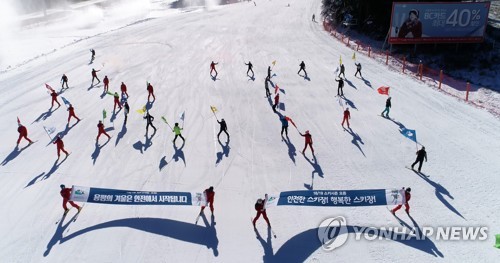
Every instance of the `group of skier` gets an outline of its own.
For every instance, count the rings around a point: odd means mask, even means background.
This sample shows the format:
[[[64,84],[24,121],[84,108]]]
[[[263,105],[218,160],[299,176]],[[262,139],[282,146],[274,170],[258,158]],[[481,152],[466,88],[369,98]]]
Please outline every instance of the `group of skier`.
[[[271,227],[265,208],[267,198],[267,194],[265,199],[258,199],[254,206],[257,213],[252,222],[255,228],[256,222],[262,215],[268,226]],[[61,194],[63,201],[64,215],[69,211],[66,204],[69,203],[80,211],[81,207],[70,201],[71,189],[61,185]],[[204,190],[206,204],[201,207],[200,214],[203,212],[205,207],[209,206],[213,215],[214,211],[214,189],[212,186]],[[427,161],[427,154],[424,147],[416,152],[417,158],[411,166],[412,170],[417,163],[419,163],[418,172],[421,171],[423,160]],[[338,96],[343,96],[343,90],[345,75],[345,66],[341,64],[337,82],[339,82],[338,91]],[[64,143],[61,137],[57,136],[53,142],[57,147],[58,160],[59,159],[61,150],[67,157],[70,153],[64,147]],[[305,145],[302,154],[309,146],[314,156],[312,137],[308,129],[304,134],[299,131],[299,133],[305,140]],[[31,144],[34,142],[27,137],[27,128],[18,121],[18,127],[19,137],[17,141],[18,146],[22,138],[26,139]],[[218,141],[222,132],[226,134],[228,142],[230,137],[228,132],[227,125],[224,119],[219,120],[217,119],[220,129],[217,135]],[[281,116],[280,119],[282,123],[281,135],[285,134],[288,138],[288,122],[293,122],[288,116]],[[183,128],[179,126],[179,122],[175,124],[171,131],[175,134],[173,141],[174,145],[179,136],[185,143],[185,139],[181,133]],[[153,128],[155,134],[157,129],[153,124],[154,118],[148,110],[143,118],[147,121],[146,128],[146,135],[149,127]],[[98,130],[98,134],[96,138],[96,144],[102,134],[108,137],[108,141],[112,137],[107,134],[103,123],[100,120],[97,126]],[[265,82],[266,98],[271,95],[268,84],[271,78],[271,67],[269,65]],[[409,213],[409,206],[408,202],[411,197],[411,188],[405,188],[405,212]],[[348,128],[350,128],[349,119],[351,118],[349,108],[344,109],[342,127],[346,121]],[[148,97],[148,103],[152,96],[154,102],[156,98],[153,91],[153,86],[148,81],[147,85]],[[114,112],[117,106],[122,110],[122,104],[120,101],[120,97],[116,91],[113,96],[114,98]],[[385,110],[380,114],[388,118],[391,105],[391,96],[386,101],[386,105]],[[68,119],[68,124],[73,116],[78,121],[82,120],[75,115],[74,108],[70,103],[68,109],[69,114]],[[250,61],[244,64],[248,66],[247,76],[254,78],[253,64]],[[128,98],[127,88],[123,81],[121,83],[120,89],[122,97]],[[214,71],[216,75],[211,77],[217,78],[218,73],[215,66],[219,64],[212,61],[210,65],[210,76]],[[62,89],[68,89],[68,78],[64,73],[61,79],[62,85]],[[124,123],[127,123],[127,116],[130,110],[126,98],[123,106],[125,109],[125,116]],[[273,111],[277,113],[276,109],[279,104],[279,92],[274,98]],[[100,83],[97,73],[99,70],[92,69],[92,86],[95,79]],[[109,79],[106,75],[104,79],[104,92],[109,92]],[[57,100],[58,95],[54,90],[51,93],[53,107],[55,103],[60,104]],[[307,78],[305,63],[302,61],[299,66],[298,75],[302,70]],[[355,75],[360,74],[361,78],[361,63],[355,63],[357,69]],[[391,210],[393,214],[403,206],[400,205]],[[94,60],[95,52],[92,48],[92,61]]]

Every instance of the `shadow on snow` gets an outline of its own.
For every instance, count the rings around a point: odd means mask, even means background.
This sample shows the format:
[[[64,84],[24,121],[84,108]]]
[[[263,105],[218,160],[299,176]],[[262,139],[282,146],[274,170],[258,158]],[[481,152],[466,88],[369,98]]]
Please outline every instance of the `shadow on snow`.
[[[214,256],[218,256],[218,245],[219,241],[217,237],[214,218],[212,216],[210,224],[203,213],[202,216],[205,227],[189,223],[161,218],[130,218],[114,220],[88,227],[65,236],[63,234],[70,224],[76,215],[69,221],[63,225],[63,220],[61,220],[53,236],[47,245],[47,249],[44,253],[45,257],[49,255],[51,250],[58,242],[61,244],[92,231],[109,228],[118,227],[130,228],[183,241],[206,246],[208,249],[212,249]]]
[[[305,262],[315,251],[319,249],[322,245],[318,238],[318,228],[312,228],[296,235],[287,241],[274,253],[273,252],[272,244],[270,238],[270,229],[268,232],[267,242],[257,233],[257,238],[260,242],[264,250],[263,261],[267,263],[275,262],[277,263],[281,262],[294,263]],[[387,237],[393,241],[429,254],[435,257],[439,257],[443,258],[444,256],[438,249],[434,243],[429,238],[419,240],[414,236],[397,232],[387,231],[391,234]],[[348,233],[356,233],[355,230],[365,228],[360,226],[346,225]],[[378,231],[378,234],[370,230],[370,235],[373,233],[384,239],[385,239],[385,231]],[[411,218],[415,228],[421,234],[421,230],[417,223]],[[352,240],[352,235],[350,235]]]

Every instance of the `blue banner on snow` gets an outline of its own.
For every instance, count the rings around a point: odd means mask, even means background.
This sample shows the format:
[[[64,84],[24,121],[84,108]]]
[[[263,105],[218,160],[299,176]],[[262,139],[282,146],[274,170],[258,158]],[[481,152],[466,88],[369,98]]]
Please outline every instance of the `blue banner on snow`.
[[[277,196],[269,196],[267,202],[267,206],[271,206],[275,205],[280,206],[288,205],[295,206],[370,206],[393,205],[402,204],[404,201],[404,195],[402,190],[394,189],[374,189],[370,190],[335,190],[293,191],[282,192]]]
[[[142,191],[137,191],[121,190],[89,187],[73,186],[71,198],[72,201],[86,202],[91,203],[126,205],[200,205],[196,202],[193,204],[193,194],[189,192],[164,192]]]

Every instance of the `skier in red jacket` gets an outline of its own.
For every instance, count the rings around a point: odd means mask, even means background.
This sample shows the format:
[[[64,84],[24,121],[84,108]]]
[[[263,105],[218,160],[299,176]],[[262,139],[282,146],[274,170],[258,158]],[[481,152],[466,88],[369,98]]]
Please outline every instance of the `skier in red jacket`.
[[[68,125],[72,116],[73,117],[77,119],[77,122],[81,121],[80,120],[76,115],[75,116],[74,109],[72,105],[71,103],[68,109],[69,113],[68,121]]]
[[[81,207],[76,204],[72,201],[69,200],[71,196],[71,194],[72,188],[66,188],[64,184],[62,184],[60,185],[61,189],[60,193],[63,198],[63,207],[65,211],[64,210],[64,215],[66,215],[69,210],[67,207],[67,203],[69,202],[72,206],[78,209],[78,213],[79,212],[81,211]]]
[[[58,160],[60,156],[60,151],[63,151],[66,155],[67,157],[69,154],[64,148],[64,143],[60,137],[61,136],[57,136],[56,140],[52,143],[55,144],[56,144],[57,148]]]
[[[257,212],[256,216],[253,221],[253,223],[254,229],[257,220],[260,216],[262,214],[264,219],[267,223],[269,228],[271,227],[271,225],[267,216],[266,210],[265,207],[265,203],[263,199],[258,199],[256,203],[255,204],[255,209]],[[265,198],[267,199],[267,193]]]
[[[410,207],[408,202],[411,198],[411,188],[409,187],[405,189],[405,210],[408,215],[409,215],[409,211]],[[402,207],[402,205],[399,205],[392,209],[391,212],[393,214]]]
[[[50,94],[52,98],[52,99],[51,109],[54,105],[54,103],[55,101],[58,105],[59,108],[61,105],[58,101],[57,99],[58,95],[55,91],[51,91],[53,92]]]
[[[348,121],[347,122],[348,129],[349,127],[350,129],[349,122],[350,117],[351,119],[350,115],[349,108],[346,108],[345,112],[344,110],[342,125],[344,128],[344,122]]]
[[[94,82],[94,79],[97,79],[98,81],[98,83],[96,84],[100,83],[100,80],[98,78],[96,73],[100,71],[98,69],[97,71],[94,69],[92,69],[92,86]]]
[[[210,188],[204,190],[204,194],[206,198],[206,205],[208,205],[209,204],[212,215],[214,212],[214,206],[213,208],[214,196],[215,194],[213,186],[208,187]],[[205,205],[201,207],[200,213],[202,213],[204,211],[205,207]]]
[[[304,133],[306,134],[298,133],[302,136],[305,137],[305,144],[304,148],[302,152],[302,154],[305,154],[305,150],[307,149],[307,146],[309,146],[311,150],[313,155],[314,155],[314,150],[312,145],[313,143],[311,133],[310,135],[309,130],[308,130]]]
[[[127,97],[128,99],[129,97],[129,96],[127,92],[127,88],[125,84],[123,83],[125,82],[122,82],[120,87],[122,94],[122,98],[124,93]]]
[[[98,126],[97,124],[98,130],[98,134],[96,140],[97,142],[101,134],[103,134],[107,136],[109,140],[110,138],[110,137],[106,132],[104,128],[104,123],[103,125],[102,121],[99,121]]]
[[[109,80],[107,76],[108,75],[106,75],[103,80],[104,86],[104,91],[105,93],[108,92],[109,88]]]
[[[276,108],[279,104],[279,93],[277,93],[277,94],[274,98],[274,103],[272,107],[274,112],[276,113]]]
[[[17,145],[19,145],[21,139],[24,138],[31,144],[33,143],[27,136],[28,132],[26,127],[19,123],[18,126],[19,137],[17,141]]]
[[[153,101],[155,101],[155,96],[153,91],[153,87],[149,82],[147,86],[148,96],[148,103],[150,99],[150,96],[153,96]]]
[[[114,95],[114,107],[113,111],[115,111],[117,105],[119,106],[119,110],[123,109],[122,108],[120,101],[120,98],[117,92],[115,92]]]
[[[217,77],[218,73],[216,69],[215,70],[215,65],[219,64],[217,62],[216,64],[213,60],[210,65],[210,70],[211,68],[210,73],[211,77],[212,76],[212,72],[215,71],[215,76],[212,77]]]

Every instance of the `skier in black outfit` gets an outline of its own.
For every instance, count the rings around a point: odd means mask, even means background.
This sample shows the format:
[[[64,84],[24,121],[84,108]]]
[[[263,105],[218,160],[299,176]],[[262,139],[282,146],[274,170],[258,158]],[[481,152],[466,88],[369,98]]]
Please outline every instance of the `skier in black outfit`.
[[[246,72],[247,76],[249,76],[248,74],[251,70],[252,74],[252,77],[254,77],[254,72],[252,68],[253,68],[253,66],[251,62],[250,61],[247,63],[244,64],[248,66],[247,74]]]
[[[265,83],[266,97],[270,97],[271,95],[270,91],[269,90],[269,86],[268,82],[269,80],[266,76],[265,81]]]
[[[355,74],[355,78],[359,72],[361,78],[363,78],[361,72],[361,68],[362,68],[360,63],[355,63],[357,69]]]
[[[68,86],[68,79],[66,75],[64,73],[61,79],[62,85],[62,89],[64,89],[64,85],[66,84],[66,89],[70,88]]]
[[[154,129],[154,133],[156,133],[156,128],[152,123],[154,119],[154,117],[149,114],[149,111],[147,111],[146,116],[143,118],[147,120],[146,133],[147,135],[148,131],[148,127],[150,126]]]
[[[384,116],[384,113],[386,113],[385,117],[388,118],[389,118],[389,116],[390,108],[392,107],[391,102],[391,97],[390,97],[386,100],[385,109],[381,114],[381,116]]]
[[[342,96],[344,95],[343,92],[344,81],[342,77],[341,76],[339,80],[335,79],[336,82],[339,82],[338,87],[338,96]]]
[[[217,136],[219,141],[220,141],[220,138],[219,137],[222,132],[225,132],[227,136],[227,137],[229,141],[229,137],[230,137],[227,131],[227,125],[224,119],[220,119],[222,120],[220,121],[217,120],[217,121],[220,125],[220,130]]]
[[[307,77],[307,73],[305,69],[305,65],[304,61],[302,61],[299,66],[300,66],[300,70],[299,68],[298,74],[300,74],[301,71],[305,71],[304,72]]]
[[[427,163],[427,156],[424,145],[423,147],[422,145],[422,149],[416,152],[417,157],[415,161],[411,166],[412,170],[414,169],[414,165],[418,163],[419,163],[418,172],[422,171],[421,170],[424,159]]]
[[[268,72],[267,76],[267,79],[270,80],[271,78],[271,66],[268,66],[267,74]]]
[[[124,106],[125,110],[124,111],[125,118],[124,119],[124,124],[126,124],[128,115],[129,111],[130,113],[130,108],[127,101],[125,101]]]
[[[92,63],[95,58],[95,50],[93,49],[89,50],[91,51],[91,61]]]
[[[341,64],[340,68],[340,72],[338,76],[339,78],[341,74],[342,75],[343,75],[345,79],[345,69],[344,64]]]

